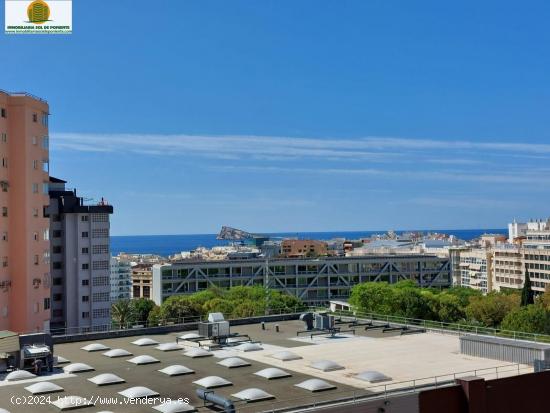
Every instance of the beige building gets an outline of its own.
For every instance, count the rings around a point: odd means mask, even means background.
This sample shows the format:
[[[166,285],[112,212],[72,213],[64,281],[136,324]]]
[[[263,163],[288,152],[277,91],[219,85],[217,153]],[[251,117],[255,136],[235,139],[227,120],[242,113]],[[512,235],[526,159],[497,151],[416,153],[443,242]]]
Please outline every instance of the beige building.
[[[145,298],[152,299],[152,264],[138,264],[132,267],[132,298]]]
[[[493,271],[492,275],[493,281],[493,289],[499,291],[503,288],[517,289],[522,288],[524,280],[524,266],[522,249],[514,245],[507,245],[505,246],[496,247],[493,251],[493,266],[492,264]]]
[[[49,113],[48,104],[43,100],[25,93],[11,93],[0,91],[0,258],[2,263],[0,267],[0,330],[8,329],[13,331],[20,332],[48,330],[50,317],[50,267],[49,222],[44,215],[44,208],[48,205],[49,157],[48,119]]]
[[[313,257],[320,256],[327,256],[327,243],[323,241],[315,240],[283,240],[281,244],[281,252],[282,256],[289,258]]]

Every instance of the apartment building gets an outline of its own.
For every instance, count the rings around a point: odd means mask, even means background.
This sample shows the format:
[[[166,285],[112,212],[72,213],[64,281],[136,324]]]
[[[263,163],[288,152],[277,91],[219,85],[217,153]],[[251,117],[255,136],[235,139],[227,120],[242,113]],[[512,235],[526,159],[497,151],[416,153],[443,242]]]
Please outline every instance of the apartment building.
[[[460,285],[468,287],[482,291],[484,293],[490,292],[492,289],[492,250],[489,248],[477,248],[460,252],[459,266],[460,276]]]
[[[449,259],[425,254],[413,255],[372,255],[360,257],[285,258],[205,261],[185,260],[169,264],[153,266],[153,300],[159,305],[171,295],[191,294],[211,287],[228,288],[236,286],[261,286],[279,290],[298,297],[310,305],[326,305],[331,300],[349,298],[351,288],[358,283],[370,281],[383,281],[394,283],[403,280],[412,280],[422,287],[432,287],[439,288],[451,286],[451,271]]]
[[[138,264],[132,267],[132,298],[145,298],[152,299],[152,268],[153,264],[141,263],[143,264]]]
[[[50,178],[50,205],[47,211],[50,219],[51,263],[52,284],[51,293],[52,316],[51,325],[52,330],[64,330],[69,333],[90,331],[103,329],[110,325],[111,286],[110,265],[110,216],[114,208],[103,201],[93,205],[86,205],[83,198],[77,196],[76,189],[66,189],[65,181],[55,178]]]
[[[50,270],[49,221],[44,216],[44,208],[48,205],[49,151],[48,123],[49,109],[47,102],[34,96],[24,93],[10,93],[0,90],[0,261],[0,330],[7,329],[18,332],[49,330],[50,308]]]
[[[505,288],[510,289],[522,289],[525,278],[524,264],[522,248],[516,245],[510,244],[497,246],[493,250],[492,262],[493,260],[492,268],[493,290],[500,291]]]
[[[112,257],[110,261],[110,267],[111,301],[113,302],[124,299],[130,299],[132,295],[132,267],[130,261],[122,259],[119,257]]]
[[[315,240],[300,240],[286,239],[281,242],[281,255],[288,258],[310,257],[323,256],[327,255],[327,243],[323,241]]]

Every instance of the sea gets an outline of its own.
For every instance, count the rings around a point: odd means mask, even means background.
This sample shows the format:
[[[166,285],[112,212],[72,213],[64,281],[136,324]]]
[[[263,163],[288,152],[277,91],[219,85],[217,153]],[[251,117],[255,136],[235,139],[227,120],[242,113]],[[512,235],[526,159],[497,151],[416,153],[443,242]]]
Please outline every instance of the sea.
[[[215,239],[217,234],[189,234],[185,235],[148,235],[126,236],[111,236],[111,254],[116,255],[122,252],[140,254],[152,254],[164,256],[169,256],[184,251],[189,251],[200,247],[211,248],[215,246],[230,245],[229,241]],[[291,238],[328,240],[336,238],[355,239],[368,238],[376,234],[384,234],[386,231],[343,231],[339,232],[308,232],[286,233],[274,233],[264,234],[274,239]],[[398,234],[405,232],[439,233],[453,235],[460,239],[468,241],[477,238],[486,233],[497,234],[507,234],[507,229],[472,229],[450,230],[426,230],[404,231],[394,231]]]

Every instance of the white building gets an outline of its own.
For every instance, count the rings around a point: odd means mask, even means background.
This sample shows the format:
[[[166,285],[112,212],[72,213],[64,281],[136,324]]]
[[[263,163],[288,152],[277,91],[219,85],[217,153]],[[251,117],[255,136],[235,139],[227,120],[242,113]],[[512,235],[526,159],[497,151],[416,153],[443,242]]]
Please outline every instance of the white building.
[[[68,333],[74,333],[105,329],[109,327],[111,322],[110,308],[111,304],[110,291],[110,228],[109,215],[113,213],[113,207],[102,201],[96,205],[85,205],[82,197],[76,196],[76,190],[65,189],[65,181],[50,177],[50,205],[47,210],[50,220],[51,272],[52,283],[51,288],[51,330],[62,330]]]
[[[111,287],[110,296],[111,301],[114,302],[123,299],[131,299],[132,279],[132,266],[130,261],[122,259],[118,257],[112,257],[110,261],[110,283]]]

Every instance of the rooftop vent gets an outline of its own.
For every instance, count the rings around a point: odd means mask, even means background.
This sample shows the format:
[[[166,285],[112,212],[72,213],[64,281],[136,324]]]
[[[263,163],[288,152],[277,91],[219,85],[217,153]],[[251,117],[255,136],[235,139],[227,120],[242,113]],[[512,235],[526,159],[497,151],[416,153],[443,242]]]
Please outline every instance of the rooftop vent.
[[[193,406],[188,404],[182,401],[174,400],[169,401],[153,407],[154,409],[163,413],[180,413],[195,412],[198,410]]]
[[[273,379],[283,378],[292,376],[291,374],[281,369],[275,368],[267,368],[262,370],[255,373],[254,374],[265,378],[270,380]]]
[[[251,402],[272,399],[276,397],[268,393],[263,390],[256,388],[249,388],[231,395],[239,399],[247,402]]]
[[[215,322],[219,322],[224,321],[224,318],[223,314],[218,312],[219,313],[209,313],[208,317],[208,321],[212,323]]]
[[[159,342],[150,338],[141,338],[132,342],[132,344],[139,346],[146,346],[159,344]]]
[[[91,343],[93,344],[89,344],[81,348],[81,349],[89,352],[100,351],[109,350],[110,348],[100,343]]]
[[[314,362],[310,364],[310,367],[325,372],[339,370],[344,369],[344,367],[333,361],[329,360],[320,360]]]
[[[324,391],[337,388],[335,386],[331,384],[330,384],[323,380],[319,379],[310,379],[294,385],[297,387],[299,387],[309,391],[314,392]]]
[[[365,371],[358,374],[355,377],[361,380],[370,382],[371,383],[375,383],[385,381],[390,381],[393,379],[392,378],[385,375],[380,372],[372,370],[368,371]]]
[[[155,349],[162,351],[171,351],[180,350],[181,348],[177,343],[173,342],[170,342],[166,343],[162,343],[155,347]]]
[[[62,411],[67,410],[71,410],[81,408],[83,408],[94,405],[92,401],[79,396],[71,395],[72,396],[67,396],[59,398],[55,401],[51,403]]]
[[[197,338],[202,337],[199,334],[195,333],[188,333],[180,336],[179,339],[184,340],[188,340]]]
[[[263,348],[257,343],[242,343],[234,348],[238,350],[244,352],[256,351],[263,350]]]
[[[182,354],[188,357],[195,358],[213,356],[212,352],[205,350],[204,349],[195,347],[196,348],[192,348]]]
[[[94,368],[87,364],[83,363],[73,363],[64,367],[63,369],[65,373],[72,373],[83,372],[92,371],[95,369]]]
[[[119,392],[117,393],[127,398],[132,399],[151,397],[159,396],[159,393],[152,390],[146,387],[140,386],[135,386]]]
[[[126,381],[125,380],[118,376],[114,374],[110,373],[105,373],[93,377],[88,379],[87,380],[99,386],[101,386],[113,384],[123,383]]]
[[[25,370],[16,370],[6,375],[4,381],[15,381],[33,378],[37,376]]]
[[[130,356],[134,355],[132,353],[124,349],[116,348],[118,349],[113,349],[101,354],[105,356],[112,358],[123,357]]]
[[[128,360],[127,361],[134,364],[139,365],[151,364],[160,362],[160,360],[148,355],[141,355],[132,358]]]
[[[249,362],[237,357],[230,357],[224,359],[217,363],[217,364],[230,368],[236,368],[241,367],[248,366],[252,365]]]
[[[157,371],[165,374],[169,376],[176,376],[195,373],[194,372],[194,370],[188,368],[182,365],[171,365],[169,366]]]
[[[233,384],[229,381],[225,379],[218,376],[208,376],[199,380],[192,382],[204,388],[210,389],[211,388],[215,388],[232,385]]]
[[[25,389],[34,395],[45,394],[49,393],[60,392],[64,390],[62,387],[50,382],[45,381],[41,382],[35,383],[29,386],[25,387]]]
[[[295,353],[288,351],[281,351],[270,355],[274,358],[283,361],[289,361],[302,359],[302,357]]]

